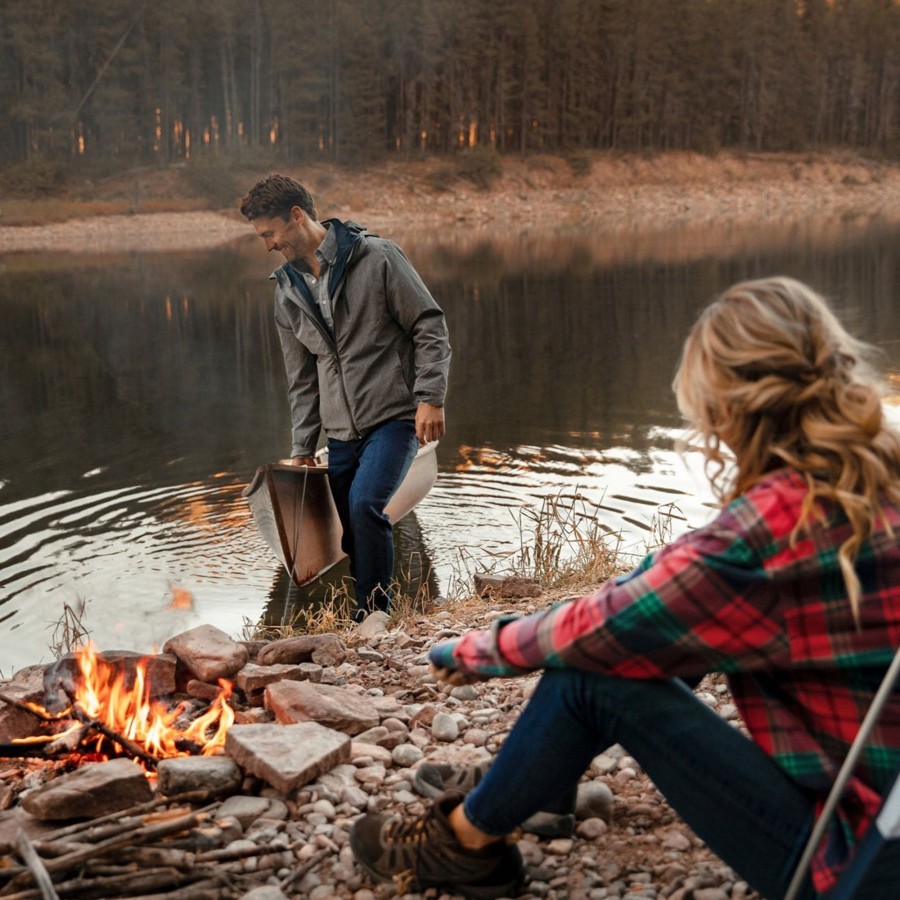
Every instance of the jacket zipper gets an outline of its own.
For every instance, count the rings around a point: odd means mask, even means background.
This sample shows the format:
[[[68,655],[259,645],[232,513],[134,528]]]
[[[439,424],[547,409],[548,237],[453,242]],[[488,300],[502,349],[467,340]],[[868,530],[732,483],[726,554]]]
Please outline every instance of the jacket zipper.
[[[333,354],[337,367],[341,392],[351,425],[357,439],[360,435],[360,430],[356,422],[348,396],[345,383],[343,366],[337,345],[336,334],[333,339],[325,327],[315,317],[308,308],[308,303],[301,293],[300,300],[301,302],[297,304],[302,314],[306,316],[314,325],[323,337],[333,347]],[[300,289],[293,285],[285,272],[283,276],[287,281],[287,289],[300,294]],[[348,266],[355,249],[355,245],[351,249],[346,262]],[[344,274],[338,288],[342,287],[346,277]]]

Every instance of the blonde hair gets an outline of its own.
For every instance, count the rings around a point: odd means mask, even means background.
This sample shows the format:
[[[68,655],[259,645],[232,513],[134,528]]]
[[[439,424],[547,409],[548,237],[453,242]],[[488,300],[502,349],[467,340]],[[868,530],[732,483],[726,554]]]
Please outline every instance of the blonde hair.
[[[804,476],[809,490],[791,539],[813,516],[822,516],[819,500],[831,501],[843,509],[852,527],[852,535],[840,546],[838,556],[854,615],[858,618],[860,584],[854,566],[856,554],[881,514],[881,500],[900,500],[900,434],[884,421],[881,384],[865,360],[872,349],[849,335],[820,296],[804,284],[785,276],[735,284],[703,311],[685,343],[674,386],[679,408],[694,426],[704,445],[710,482],[720,502],[726,503],[741,495],[773,470],[787,466]],[[730,479],[722,444],[733,452],[736,465]]]

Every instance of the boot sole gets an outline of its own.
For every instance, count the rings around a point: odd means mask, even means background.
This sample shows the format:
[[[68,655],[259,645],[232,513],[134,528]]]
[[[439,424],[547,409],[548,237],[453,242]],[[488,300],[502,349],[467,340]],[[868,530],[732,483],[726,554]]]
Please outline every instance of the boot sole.
[[[515,853],[510,853],[495,869],[490,880],[471,884],[453,883],[446,881],[413,881],[410,886],[410,891],[419,892],[431,887],[436,887],[450,890],[472,900],[496,900],[500,898],[517,896],[526,881],[526,874],[520,854],[515,849]],[[349,842],[356,861],[374,881],[389,883],[394,880],[393,876],[385,875],[374,869],[363,859],[352,828],[349,837]]]

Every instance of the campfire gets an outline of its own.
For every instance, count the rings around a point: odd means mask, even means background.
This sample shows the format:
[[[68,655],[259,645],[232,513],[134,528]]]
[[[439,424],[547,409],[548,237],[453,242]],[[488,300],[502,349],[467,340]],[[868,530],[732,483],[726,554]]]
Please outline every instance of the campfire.
[[[40,755],[47,758],[74,754],[82,761],[102,761],[125,756],[133,759],[150,772],[160,759],[196,755],[217,755],[223,751],[226,733],[234,721],[234,713],[228,702],[232,695],[232,683],[218,678],[219,693],[200,713],[186,702],[170,707],[153,696],[151,680],[148,674],[149,658],[141,658],[131,671],[120,665],[106,661],[91,644],[76,653],[65,670],[55,677],[57,692],[64,708],[56,712],[49,700],[50,708],[32,702],[3,699],[31,713],[41,721],[41,733],[13,741],[4,747],[4,755]]]

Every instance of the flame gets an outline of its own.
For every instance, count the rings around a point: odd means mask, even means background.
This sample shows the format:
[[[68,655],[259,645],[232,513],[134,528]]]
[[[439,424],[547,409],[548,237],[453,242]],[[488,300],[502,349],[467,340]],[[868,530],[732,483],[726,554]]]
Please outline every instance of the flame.
[[[92,720],[139,747],[157,759],[194,755],[217,755],[223,751],[226,733],[234,721],[234,713],[228,702],[233,693],[232,684],[224,679],[219,679],[220,692],[204,714],[195,719],[183,730],[176,724],[186,708],[181,704],[172,709],[150,698],[150,685],[147,673],[149,659],[143,658],[136,663],[134,684],[128,688],[125,671],[103,660],[91,644],[76,653],[78,668],[72,708],[51,717],[69,724],[76,706],[80,712],[79,719],[65,732],[59,732],[44,740],[57,740],[65,734],[81,727],[84,721]],[[93,759],[106,759],[125,750],[111,736],[95,735],[81,752]]]

